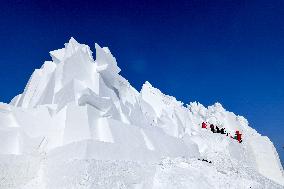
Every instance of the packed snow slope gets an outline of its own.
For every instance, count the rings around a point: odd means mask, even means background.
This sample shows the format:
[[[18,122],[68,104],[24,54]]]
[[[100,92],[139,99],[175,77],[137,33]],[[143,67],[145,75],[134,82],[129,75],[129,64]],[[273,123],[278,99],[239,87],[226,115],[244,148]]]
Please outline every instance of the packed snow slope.
[[[46,61],[41,68],[34,71],[23,93],[15,97],[9,104],[0,103],[0,189],[12,188],[21,189],[79,189],[108,188],[158,189],[175,188],[179,189],[188,188],[198,189],[245,188],[284,188],[283,170],[277,153],[269,138],[262,136],[249,126],[247,120],[243,117],[227,111],[218,103],[207,108],[200,104],[195,102],[186,105],[172,97],[164,94],[147,82],[143,86],[140,92],[133,88],[126,79],[119,75],[120,70],[115,59],[107,47],[102,48],[96,43],[96,60],[93,59],[92,52],[87,45],[79,44],[75,39],[71,38],[64,48],[50,52],[53,61]],[[226,129],[227,132],[233,133],[237,130],[243,134],[241,143],[227,136],[212,132],[208,129],[200,128],[203,121]]]

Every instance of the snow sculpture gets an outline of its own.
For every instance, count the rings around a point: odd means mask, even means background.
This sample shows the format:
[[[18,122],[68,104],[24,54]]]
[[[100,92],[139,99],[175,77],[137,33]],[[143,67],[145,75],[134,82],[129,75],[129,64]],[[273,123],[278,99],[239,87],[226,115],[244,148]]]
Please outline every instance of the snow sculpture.
[[[250,188],[282,188],[284,184],[283,170],[276,151],[273,145],[269,139],[260,135],[253,129],[249,127],[246,119],[224,109],[221,104],[217,103],[207,108],[196,102],[185,105],[174,98],[164,94],[146,81],[139,93],[121,75],[116,60],[107,47],[101,47],[95,43],[96,57],[94,61],[90,47],[80,44],[72,37],[64,48],[50,52],[53,61],[46,61],[41,68],[34,71],[23,93],[15,97],[9,104],[0,103],[0,188],[136,188]],[[243,132],[243,140],[241,144],[222,135],[214,134],[207,130],[200,127],[204,121],[220,126],[232,133],[236,130]]]

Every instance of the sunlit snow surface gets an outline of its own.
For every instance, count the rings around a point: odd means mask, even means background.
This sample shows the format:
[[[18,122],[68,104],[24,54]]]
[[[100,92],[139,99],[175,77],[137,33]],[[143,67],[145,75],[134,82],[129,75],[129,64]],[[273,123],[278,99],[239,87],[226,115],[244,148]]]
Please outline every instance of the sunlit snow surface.
[[[64,48],[50,52],[53,61],[46,61],[41,68],[34,71],[23,93],[15,97],[10,104],[0,103],[0,188],[33,189],[110,189],[115,188],[151,189],[184,188],[211,189],[234,188],[238,189],[247,188],[284,188],[284,181],[283,170],[277,153],[271,141],[266,137],[262,136],[249,126],[247,120],[243,117],[227,111],[218,103],[206,108],[200,104],[195,102],[186,105],[178,101],[173,97],[165,95],[148,82],[144,84],[140,92],[134,89],[125,78],[119,75],[120,69],[108,48],[95,45],[96,53],[95,61],[88,45],[79,44],[75,39],[71,38]],[[214,133],[206,129],[201,129],[201,124],[204,120],[224,128],[229,132],[233,133],[238,129],[243,135],[243,142],[239,143],[227,136]]]

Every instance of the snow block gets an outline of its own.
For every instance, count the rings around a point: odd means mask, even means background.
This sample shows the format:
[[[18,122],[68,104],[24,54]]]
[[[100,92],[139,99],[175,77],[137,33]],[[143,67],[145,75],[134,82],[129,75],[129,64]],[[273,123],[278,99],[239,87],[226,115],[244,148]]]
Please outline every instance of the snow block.
[[[44,95],[45,96],[49,94],[50,93],[46,92],[46,87],[49,86],[49,81],[52,77],[52,74],[56,67],[56,65],[52,62],[49,61],[45,62],[41,69],[39,69],[35,70],[30,79],[18,103],[17,102],[17,106],[27,108],[36,106],[39,102],[40,98]],[[50,88],[47,90],[51,91],[51,95],[53,95],[52,92],[53,88]],[[52,96],[51,97],[48,98],[52,98]]]
[[[275,148],[269,138],[267,137],[254,136],[249,140],[249,144],[253,152],[258,171],[263,175],[272,180],[284,186],[283,169],[281,168],[281,164],[277,153]]]
[[[57,111],[59,111],[70,102],[77,102],[78,99],[80,94],[85,88],[84,84],[78,80],[74,79],[67,84],[59,91],[55,94],[54,101],[55,104],[57,104]]]
[[[21,137],[19,132],[15,129],[0,129],[0,154],[12,154],[17,155],[21,153],[21,142],[20,137]]]
[[[64,133],[63,145],[82,140],[90,139],[91,135],[90,134],[90,128],[88,120],[88,117],[87,106],[85,106],[77,107],[75,103],[71,103],[67,105],[66,115],[66,119]]]
[[[13,115],[13,111],[10,105],[6,104],[1,104],[0,102],[0,128],[17,127],[18,127],[18,124],[14,116]]]

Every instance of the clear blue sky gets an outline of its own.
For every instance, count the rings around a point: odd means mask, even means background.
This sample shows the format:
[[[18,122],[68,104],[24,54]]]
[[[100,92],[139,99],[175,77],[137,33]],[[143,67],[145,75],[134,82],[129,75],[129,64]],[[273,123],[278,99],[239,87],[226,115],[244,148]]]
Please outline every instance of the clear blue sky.
[[[12,97],[23,91],[25,85],[34,69],[39,68],[45,60],[50,60],[48,52],[61,47],[73,35],[79,42],[87,44],[94,49],[94,41],[103,46],[109,46],[112,52],[117,59],[123,75],[139,90],[142,84],[147,80],[165,93],[176,97],[186,103],[193,101],[198,101],[207,106],[217,101],[222,103],[226,109],[246,117],[254,128],[263,135],[269,136],[274,143],[284,163],[284,75],[284,0],[236,0],[212,1],[208,0],[182,1],[123,1],[118,0],[114,1],[103,0],[95,2],[67,1],[17,1],[1,3],[0,12],[0,40],[1,44],[0,59],[0,101],[9,102]]]

